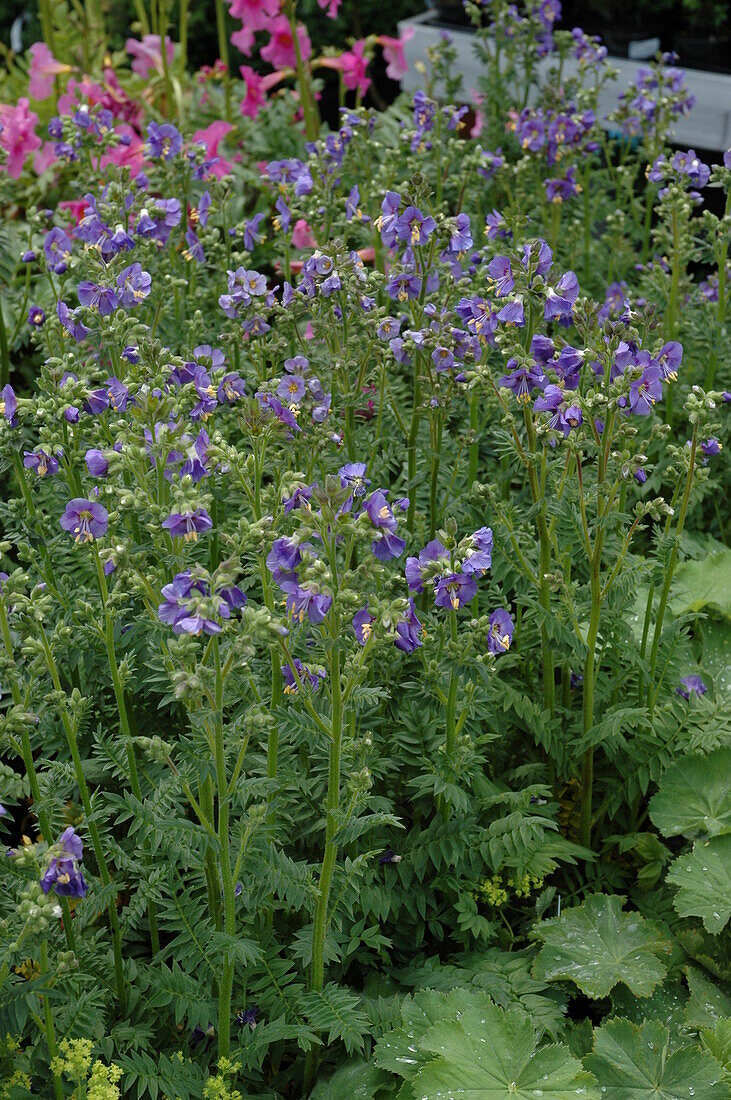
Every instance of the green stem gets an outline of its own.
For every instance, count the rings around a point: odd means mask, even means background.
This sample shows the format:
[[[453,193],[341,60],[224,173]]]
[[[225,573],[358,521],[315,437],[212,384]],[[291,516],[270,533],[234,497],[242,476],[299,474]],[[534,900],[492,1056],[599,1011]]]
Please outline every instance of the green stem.
[[[93,552],[105,621],[105,645],[110,673],[119,717],[121,737],[125,747],[130,788],[138,802],[142,802],[142,793],[128,712],[118,665],[114,640],[114,619],[109,603],[109,593],[99,553]],[[149,929],[153,954],[157,954],[160,948],[157,919],[156,904],[149,899],[147,904]]]
[[[58,1058],[58,1047],[55,1035],[51,1003],[48,997],[44,995],[43,1000],[45,1034],[49,1052],[49,1061],[52,1062]],[[46,938],[41,941],[40,954],[40,972],[42,977],[48,973],[48,946]],[[56,1100],[63,1100],[63,1087],[60,1077],[54,1073],[53,1078],[54,1093]]]
[[[43,839],[48,843],[52,843],[52,829],[50,819],[41,804],[41,792],[35,765],[29,733],[24,723],[21,736],[22,756],[34,804]],[[58,899],[62,908],[64,932],[68,948],[76,955],[77,951],[70,907],[68,898],[62,897]],[[0,628],[7,657],[13,662],[12,641],[7,614],[4,602],[0,598]],[[19,708],[23,702],[19,686],[16,680],[11,678],[11,692],[14,705]]]
[[[671,585],[679,551],[680,540],[683,530],[692,488],[697,446],[698,428],[696,423],[692,436],[688,471],[672,548],[664,573],[664,578],[654,630],[650,661],[648,693],[648,701],[652,717],[659,692],[659,685],[655,686],[655,674],[664,618],[669,597]]]
[[[215,0],[219,56],[226,68],[224,76],[225,110],[227,122],[232,122],[231,99],[230,64],[226,23],[226,13],[223,0]]]
[[[73,763],[75,775],[96,860],[102,885],[106,887],[112,884],[113,880],[105,857],[100,835],[93,813],[90,795],[83,769],[83,765],[78,746],[75,727],[69,717],[63,701],[59,708],[62,721]],[[113,897],[108,904],[108,914],[111,930],[117,992],[120,1014],[123,1018],[126,1014],[127,998],[123,966],[121,932],[116,907],[116,902]],[[55,691],[62,695],[63,691],[58,671],[44,627],[39,625],[40,638],[47,665]]]
[[[328,783],[325,807],[325,849],[320,873],[312,936],[312,960],[310,982],[310,990],[317,992],[323,990],[325,949],[328,924],[328,906],[337,853],[337,813],[340,803],[340,773],[344,707],[340,679],[340,654],[337,648],[338,628],[337,620],[333,615],[331,633],[334,644],[330,654],[329,672],[332,700],[331,735],[329,755]],[[313,1048],[308,1055],[305,1070],[305,1092],[308,1093],[313,1083],[317,1066],[317,1057]]]
[[[234,937],[236,932],[235,889],[231,864],[229,826],[230,808],[225,753],[223,717],[223,679],[220,656],[219,638],[214,636],[213,647],[215,679],[214,747],[218,810],[217,827],[220,854],[222,890],[224,902],[224,930],[227,936]],[[218,1052],[219,1058],[228,1056],[230,1044],[231,1005],[234,974],[234,959],[229,948],[225,960],[219,990],[218,1036]]]

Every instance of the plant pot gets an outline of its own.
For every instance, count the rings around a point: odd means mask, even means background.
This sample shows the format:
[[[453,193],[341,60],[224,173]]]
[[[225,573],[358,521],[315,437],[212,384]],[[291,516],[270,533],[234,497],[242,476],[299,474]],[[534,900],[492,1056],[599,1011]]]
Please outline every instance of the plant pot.
[[[636,60],[652,60],[661,48],[661,28],[653,24],[639,30],[626,30],[614,25],[600,27],[599,34],[610,55],[618,57],[626,57]]]
[[[677,33],[674,39],[674,48],[679,56],[680,64],[687,67],[704,70],[712,69],[727,72],[731,71],[731,34],[721,32],[715,33],[711,32],[703,34],[682,31]]]
[[[441,23],[457,26],[466,26],[471,25],[468,17],[464,9],[463,0],[434,0],[434,4],[437,20]]]

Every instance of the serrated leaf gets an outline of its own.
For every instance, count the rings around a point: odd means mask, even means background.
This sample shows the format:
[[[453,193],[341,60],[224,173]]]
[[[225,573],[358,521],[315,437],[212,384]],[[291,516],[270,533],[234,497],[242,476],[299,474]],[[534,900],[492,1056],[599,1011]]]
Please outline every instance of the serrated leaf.
[[[666,880],[679,888],[674,900],[675,911],[682,917],[693,916],[700,917],[707,931],[715,935],[722,931],[731,916],[731,835],[716,837],[709,841],[698,841],[694,844],[692,853],[679,856],[671,866]]]
[[[310,1095],[310,1100],[372,1100],[378,1091],[389,1083],[390,1078],[385,1072],[372,1064],[360,1060],[341,1066],[327,1081],[319,1081]]]
[[[595,1051],[584,1058],[584,1066],[597,1077],[604,1100],[719,1100],[727,1100],[728,1094],[721,1065],[710,1054],[698,1049],[682,1048],[674,1052],[670,1051],[668,1029],[657,1021],[647,1021],[639,1027],[622,1018],[606,1021],[596,1032]]]
[[[691,611],[697,612],[706,607],[713,608],[726,617],[731,617],[731,549],[726,549],[710,554],[700,560],[686,560],[676,567],[670,605],[674,613],[678,615]]]
[[[581,1063],[571,1055],[564,1045],[537,1047],[538,1040],[528,1015],[516,1007],[504,1010],[492,1005],[480,1011],[472,1007],[458,1020],[441,1022],[428,1030],[420,1044],[421,1048],[439,1056],[419,1070],[413,1081],[413,1095],[426,1100],[447,1100],[459,1097],[465,1100],[532,1100],[540,1096],[557,1100],[576,1100],[577,1095],[589,1100],[600,1097],[591,1077],[582,1071]]]
[[[545,942],[532,970],[536,978],[547,980],[567,979],[573,981],[584,993],[595,999],[607,996],[614,986],[622,982],[637,996],[648,996],[665,975],[666,966],[659,956],[670,952],[670,945],[653,926],[636,913],[622,911],[623,897],[598,894],[589,896],[579,907],[566,910],[560,916],[539,924],[535,934]]]
[[[446,1023],[456,1019],[469,1007],[478,1011],[482,1008],[486,1009],[492,1005],[487,995],[463,988],[456,988],[445,994],[431,989],[421,990],[412,998],[407,998],[402,1007],[402,1027],[393,1030],[379,1039],[376,1045],[375,1059],[377,1066],[409,1079],[428,1058],[421,1049],[420,1043],[423,1036],[435,1023]]]
[[[731,832],[731,747],[724,747],[706,756],[685,757],[678,760],[663,774],[659,790],[650,801],[649,810],[651,820],[663,835],[668,837],[679,835],[693,836],[700,832],[713,836]]]
[[[731,1016],[731,997],[699,970],[694,967],[686,967],[685,971],[690,991],[690,997],[685,1013],[685,1022],[687,1026],[697,1029],[704,1027],[713,1028],[719,1019]]]
[[[717,1021],[714,1028],[706,1028],[701,1031],[700,1037],[705,1049],[723,1066],[727,1073],[731,1073],[731,1018],[726,1017]]]

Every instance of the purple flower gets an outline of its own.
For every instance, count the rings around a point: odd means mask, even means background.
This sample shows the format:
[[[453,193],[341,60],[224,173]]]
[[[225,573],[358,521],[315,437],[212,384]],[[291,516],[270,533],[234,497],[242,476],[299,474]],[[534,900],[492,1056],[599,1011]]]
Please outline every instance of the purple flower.
[[[503,297],[511,293],[515,286],[515,281],[512,272],[510,261],[506,256],[496,256],[488,265],[488,271],[491,279],[494,282],[496,297]]]
[[[396,624],[394,642],[395,646],[404,652],[410,654],[423,645],[422,638],[423,628],[415,613],[414,600],[410,598],[407,612],[402,620]]]
[[[505,609],[497,609],[490,614],[487,639],[488,651],[495,655],[500,655],[508,650],[512,641],[514,626],[512,618]]]
[[[372,633],[372,625],[375,619],[369,612],[367,606],[357,612],[353,617],[352,622],[357,641],[361,646],[365,645]]]
[[[107,476],[109,468],[109,462],[104,453],[98,449],[90,449],[86,451],[85,460],[89,473],[92,477],[103,478]]]
[[[663,345],[656,358],[656,362],[659,367],[663,380],[676,381],[683,356],[683,346],[677,341],[672,341]]]
[[[213,527],[213,522],[205,509],[198,509],[194,512],[182,513],[173,513],[162,522],[162,527],[169,531],[171,537],[182,538],[187,542],[198,540],[199,533],[209,530]]]
[[[380,537],[372,541],[371,548],[374,555],[378,560],[385,562],[400,556],[405,548],[405,541],[395,534],[397,527],[397,521],[388,502],[384,491],[379,489],[372,493],[365,505],[365,510],[373,525],[380,530]]]
[[[568,271],[561,276],[555,288],[547,287],[547,296],[544,309],[544,319],[549,320],[557,318],[571,318],[573,306],[578,296],[579,289],[578,280],[573,271]]]
[[[317,691],[325,677],[324,671],[313,669],[303,665],[299,659],[295,658],[292,663],[297,676],[289,664],[282,666],[281,670],[284,683],[283,690],[285,694],[295,694],[298,690],[298,681],[304,685],[308,682],[313,692]]]
[[[73,338],[78,343],[83,341],[88,335],[90,331],[81,321],[76,320],[75,311],[70,310],[66,303],[59,299],[56,309],[57,315],[60,322],[63,327]]]
[[[83,498],[74,498],[68,503],[60,520],[60,524],[63,529],[73,534],[76,544],[85,544],[104,535],[108,529],[108,512],[103,506],[96,502]]]
[[[183,142],[182,136],[175,126],[169,123],[159,124],[153,121],[148,124],[146,149],[148,156],[168,160],[178,155],[182,148]]]
[[[300,403],[306,392],[306,384],[303,378],[292,374],[288,374],[281,379],[276,390],[276,395],[281,401],[296,405]]]
[[[16,427],[17,399],[11,384],[6,384],[0,392],[0,413],[9,423],[11,427]]]
[[[30,306],[27,319],[28,324],[32,327],[41,327],[44,323],[46,318],[46,314],[44,309],[38,305]]]
[[[482,576],[491,566],[493,543],[493,534],[490,528],[484,527],[473,533],[471,537],[471,549],[463,561],[461,569],[464,573]]]
[[[629,403],[630,410],[637,415],[645,416],[649,415],[654,405],[662,396],[662,381],[659,368],[655,366],[649,366],[643,372],[642,376],[631,383]]]
[[[435,588],[435,606],[444,608],[456,610],[473,599],[477,591],[477,584],[472,574],[456,573],[451,573],[438,579]]]
[[[433,563],[449,557],[449,553],[439,540],[432,540],[422,549],[417,557],[409,557],[406,562],[405,569],[405,575],[410,591],[419,593],[423,592],[425,569]]]
[[[58,472],[59,466],[58,459],[50,455],[42,449],[38,449],[32,452],[25,451],[23,463],[24,467],[30,469],[35,469],[39,477],[43,477],[49,474],[54,475]]]
[[[715,437],[710,437],[701,443],[701,450],[706,457],[712,457],[718,455],[722,449],[722,443]]]
[[[391,299],[403,302],[418,298],[421,291],[422,281],[418,275],[406,272],[398,275],[391,276],[388,280],[385,287],[386,291]]]
[[[397,238],[403,241],[408,241],[411,246],[424,244],[436,228],[436,223],[433,217],[423,214],[416,206],[408,206],[403,213],[398,217],[395,225]]]
[[[174,633],[197,635],[204,633],[211,635],[221,633],[223,620],[229,619],[232,610],[242,607],[246,602],[246,596],[236,585],[213,592],[209,580],[201,571],[194,577],[189,569],[176,575],[172,581],[161,590],[165,601],[158,607],[158,615],[161,621],[172,626]]]
[[[119,300],[113,288],[99,285],[89,281],[83,281],[78,284],[77,291],[80,305],[92,309],[98,309],[101,316],[108,316],[118,307]]]
[[[251,252],[260,243],[264,236],[259,231],[259,226],[261,222],[265,217],[265,212],[259,212],[253,216],[253,218],[243,223],[243,244],[246,251]]]
[[[283,579],[296,579],[294,575],[296,570],[303,561],[299,544],[293,539],[286,537],[282,537],[275,540],[266,559],[266,564],[276,583],[280,584]]]
[[[323,622],[332,603],[332,598],[305,586],[300,586],[296,579],[281,581],[280,586],[286,597],[286,606],[288,614],[296,621],[302,623],[306,616],[314,626]]]
[[[46,894],[53,888],[58,896],[82,898],[86,895],[88,887],[78,866],[83,856],[83,845],[81,838],[77,836],[73,828],[69,826],[63,833],[57,842],[49,850],[51,858],[40,882],[42,890]]]
[[[530,401],[530,395],[533,389],[542,385],[545,380],[545,376],[540,366],[536,366],[516,368],[499,379],[499,386],[509,389],[513,392],[519,402],[526,403]],[[507,364],[509,368],[515,364],[515,360],[510,359]]]
[[[507,324],[513,324],[520,327],[524,325],[524,310],[522,298],[510,299],[497,314],[497,321]]]
[[[245,382],[237,373],[233,372],[224,375],[219,384],[217,391],[218,401],[222,404],[233,404],[245,395]]]
[[[352,497],[357,498],[364,496],[371,483],[369,478],[365,477],[366,471],[366,463],[349,463],[337,470],[341,480],[341,485],[343,488],[347,487],[351,490]]]
[[[707,692],[707,688],[700,676],[696,674],[692,674],[681,678],[680,685],[675,691],[680,695],[689,702],[691,695],[701,696]]]
[[[137,305],[147,297],[151,290],[151,275],[142,269],[141,264],[136,262],[123,269],[117,278],[116,283],[119,303],[125,308],[130,308]]]
[[[44,252],[49,266],[54,273],[61,274],[66,271],[67,265],[72,249],[71,241],[62,228],[54,227],[47,234],[44,241]]]

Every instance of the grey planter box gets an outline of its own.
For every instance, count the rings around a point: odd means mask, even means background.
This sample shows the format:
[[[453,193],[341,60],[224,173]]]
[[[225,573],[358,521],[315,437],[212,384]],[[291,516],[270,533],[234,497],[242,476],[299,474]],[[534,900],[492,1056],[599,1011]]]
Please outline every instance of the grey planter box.
[[[678,119],[671,132],[672,141],[680,145],[725,152],[731,145],[731,75],[688,69],[681,65],[685,72],[688,91],[696,97],[696,103],[689,114]],[[463,74],[463,89],[465,93],[477,89],[481,71],[481,65],[473,50],[474,35],[469,29],[457,27],[444,28],[435,24],[435,12],[429,11],[398,23],[400,34],[409,26],[415,33],[404,49],[410,68],[402,83],[406,90],[414,91],[423,86],[423,80],[413,66],[417,60],[427,64],[427,49],[439,41],[444,29],[448,30],[458,55],[457,70]],[[647,67],[647,62],[623,58],[609,57],[611,64],[618,72],[618,78],[601,89],[598,106],[600,119],[616,107],[618,95],[634,80],[639,69]],[[566,75],[578,73],[578,63],[569,58],[565,65]],[[550,67],[550,59],[540,62],[539,71],[545,73]]]

